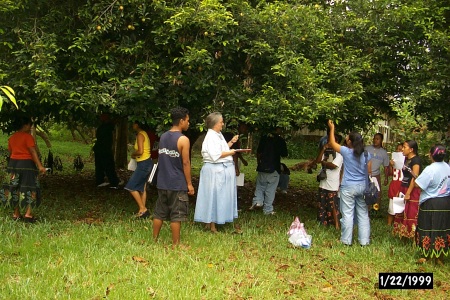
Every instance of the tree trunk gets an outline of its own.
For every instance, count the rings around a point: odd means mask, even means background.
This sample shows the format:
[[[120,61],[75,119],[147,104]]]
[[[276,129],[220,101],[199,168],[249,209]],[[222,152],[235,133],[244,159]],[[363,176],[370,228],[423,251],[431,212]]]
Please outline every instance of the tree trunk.
[[[46,133],[42,131],[40,131],[36,129],[35,130],[35,135],[41,137],[44,141],[47,147],[47,148],[51,148],[52,146],[50,141]]]
[[[121,168],[126,168],[128,161],[128,153],[127,149],[128,139],[128,120],[125,118],[121,118],[117,123],[115,134],[114,148],[114,152],[116,167]]]

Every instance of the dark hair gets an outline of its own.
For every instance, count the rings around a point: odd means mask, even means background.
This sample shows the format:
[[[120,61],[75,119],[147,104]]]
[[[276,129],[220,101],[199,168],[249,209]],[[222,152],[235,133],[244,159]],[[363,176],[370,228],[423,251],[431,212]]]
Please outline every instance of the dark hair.
[[[24,125],[33,124],[31,117],[27,117],[21,116],[22,117],[17,117],[14,122],[14,126],[16,130],[18,130],[22,129]]]
[[[404,142],[407,143],[410,148],[414,150],[413,151],[417,156],[418,152],[418,145],[416,141],[414,140],[409,140]]]
[[[380,135],[382,142],[384,139],[384,135],[383,134],[378,132],[378,133],[375,134],[374,137],[378,135],[379,137]]]
[[[139,125],[138,126],[139,128],[145,131],[146,131],[150,128],[149,127],[146,123],[136,120],[132,123]]]
[[[340,144],[342,140],[342,136],[338,134],[333,135],[335,136],[335,141],[339,144]]]
[[[181,107],[175,107],[177,108],[173,108],[170,112],[172,123],[173,126],[175,126],[179,125],[180,120],[182,119],[184,120],[189,114],[189,110],[185,108]]]
[[[444,146],[441,144],[437,144],[430,148],[430,154],[434,161],[437,162],[443,162],[446,155],[446,151],[445,146]]]
[[[354,156],[358,157],[364,152],[365,144],[364,146],[364,141],[361,135],[357,132],[351,132],[349,135],[349,139],[352,143],[353,148],[353,152]]]

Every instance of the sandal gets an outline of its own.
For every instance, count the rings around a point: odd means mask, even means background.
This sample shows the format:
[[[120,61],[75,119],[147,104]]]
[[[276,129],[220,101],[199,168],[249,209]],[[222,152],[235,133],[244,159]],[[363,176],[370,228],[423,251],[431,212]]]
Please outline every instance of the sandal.
[[[23,217],[23,221],[26,223],[36,223],[38,219],[37,218],[33,216],[31,217],[25,217],[27,216]]]
[[[150,217],[150,213],[149,210],[144,211],[146,212],[138,213],[138,218],[141,219],[145,219],[149,217]]]

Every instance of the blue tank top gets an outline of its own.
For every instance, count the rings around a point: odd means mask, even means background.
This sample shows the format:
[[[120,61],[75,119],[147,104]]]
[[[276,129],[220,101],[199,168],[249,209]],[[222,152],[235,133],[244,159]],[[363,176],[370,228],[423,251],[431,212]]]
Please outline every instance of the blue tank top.
[[[183,169],[182,157],[178,150],[177,144],[178,140],[183,134],[177,131],[166,131],[161,137],[159,143],[159,148],[158,152],[159,154],[158,163],[157,188],[159,189],[175,191],[187,191],[187,185]]]

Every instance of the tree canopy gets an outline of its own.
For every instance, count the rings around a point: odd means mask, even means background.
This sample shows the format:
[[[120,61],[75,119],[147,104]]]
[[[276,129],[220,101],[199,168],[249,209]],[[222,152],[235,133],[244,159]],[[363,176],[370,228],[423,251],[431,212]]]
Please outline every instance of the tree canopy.
[[[190,0],[178,1],[146,0],[19,0],[7,1],[0,5],[0,82],[14,88],[20,109],[31,112],[40,120],[74,121],[92,124],[98,112],[110,112],[125,117],[144,120],[155,126],[167,122],[169,109],[178,105],[187,107],[191,112],[192,122],[199,130],[207,113],[217,110],[223,112],[227,120],[246,122],[260,128],[276,126],[293,127],[325,128],[326,118],[338,120],[341,130],[367,127],[382,115],[396,116],[392,106],[402,102],[414,102],[417,113],[426,117],[435,129],[445,128],[449,122],[448,108],[450,75],[448,66],[450,62],[449,22],[450,6],[447,1],[406,0],[340,1],[296,1]],[[0,120],[5,125],[16,112],[13,106],[3,107]]]

